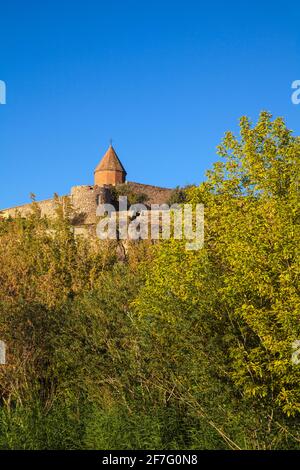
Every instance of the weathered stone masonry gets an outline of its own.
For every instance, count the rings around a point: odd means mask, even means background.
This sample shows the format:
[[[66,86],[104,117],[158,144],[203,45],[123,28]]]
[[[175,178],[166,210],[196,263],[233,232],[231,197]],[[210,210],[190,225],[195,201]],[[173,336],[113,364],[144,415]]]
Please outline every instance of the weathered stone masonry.
[[[74,210],[72,222],[78,233],[87,229],[92,230],[96,223],[96,211],[98,203],[111,203],[111,191],[112,187],[120,188],[119,184],[124,184],[126,180],[126,172],[115,152],[111,145],[94,172],[94,185],[75,186],[71,188],[70,194],[64,197],[68,198]],[[167,203],[172,191],[173,190],[160,187],[132,182],[126,182],[126,186],[132,193],[147,195],[146,205]],[[14,217],[18,215],[25,218],[32,212],[32,204],[26,204],[21,206],[7,209],[0,211],[0,216],[5,217]],[[42,217],[54,218],[56,214],[57,205],[55,199],[50,199],[38,202]],[[63,197],[59,198],[63,201]]]

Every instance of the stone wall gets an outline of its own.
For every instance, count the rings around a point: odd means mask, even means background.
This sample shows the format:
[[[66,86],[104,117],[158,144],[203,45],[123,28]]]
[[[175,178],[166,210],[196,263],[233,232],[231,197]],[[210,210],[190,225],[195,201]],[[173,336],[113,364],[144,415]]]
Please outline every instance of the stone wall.
[[[156,204],[160,204],[167,203],[170,197],[173,190],[172,189],[149,185],[132,182],[128,182],[126,183],[134,193],[141,194],[145,194],[149,197],[145,204],[147,205]]]
[[[75,213],[73,220],[74,225],[81,225],[92,224],[96,222],[96,218],[97,194],[93,186],[77,186],[71,188],[70,201],[74,209]]]
[[[20,216],[25,218],[32,213],[33,207],[32,202],[27,204],[8,209],[0,211],[1,217],[13,217]],[[41,211],[41,217],[50,217],[50,218],[55,216],[55,211],[57,206],[54,199],[47,199],[49,200],[44,200],[37,203]],[[64,198],[58,198],[62,201]]]
[[[109,186],[76,186],[71,189],[71,193],[70,197],[71,203],[74,209],[75,214],[73,220],[73,225],[90,225],[96,223],[96,215],[97,205],[101,203],[110,203],[111,199]]]
[[[109,186],[86,186],[72,186],[70,195],[58,198],[62,202],[64,197],[68,198],[74,210],[74,214],[72,220],[73,225],[79,227],[95,225],[97,220],[96,215],[96,211],[98,203],[111,203],[111,195]],[[173,190],[164,188],[132,182],[126,183],[134,193],[147,195],[148,199],[145,203],[146,205],[155,204],[162,204],[167,202]],[[26,218],[32,211],[32,203],[20,206],[0,211],[1,217],[15,217],[19,215]],[[48,199],[37,203],[41,211],[41,216],[44,217],[54,218],[56,215],[56,201],[53,199]]]

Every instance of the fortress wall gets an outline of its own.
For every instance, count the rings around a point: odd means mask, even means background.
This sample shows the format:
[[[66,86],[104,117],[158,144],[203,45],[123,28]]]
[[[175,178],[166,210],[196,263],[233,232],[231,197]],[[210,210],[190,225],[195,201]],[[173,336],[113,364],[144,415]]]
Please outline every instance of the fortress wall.
[[[147,205],[152,204],[162,204],[167,202],[171,195],[173,189],[159,187],[150,185],[143,184],[132,182],[128,182],[127,184],[132,190],[134,192],[138,194],[142,193],[147,195],[150,198],[146,202]]]
[[[90,223],[94,223],[95,218],[96,206],[96,197],[93,186],[76,186],[71,188],[71,203],[76,213],[76,214],[72,222],[76,225],[82,225]]]
[[[109,188],[105,187],[89,186],[76,186],[71,189],[71,196],[67,196],[70,200],[75,212],[72,222],[76,225],[88,225],[96,223],[96,215],[97,203],[104,203],[110,201],[110,197]],[[32,212],[33,209],[32,202],[24,205],[11,208],[1,211],[0,214],[5,217],[15,217],[18,215],[25,217],[29,216]],[[54,199],[49,199],[37,202],[37,203],[41,211],[41,217],[45,216],[53,219],[56,215],[56,203]],[[61,201],[64,198],[60,198]]]
[[[22,218],[23,217],[29,216],[32,212],[33,211],[33,207],[32,203],[28,203],[28,204],[23,205],[1,211],[5,218],[6,217],[15,217],[19,214]],[[56,204],[54,200],[55,199],[50,199],[38,202],[37,203],[41,211],[41,216],[43,217],[45,216],[51,218],[55,216]]]
[[[72,221],[73,225],[79,227],[96,225],[97,220],[96,212],[98,203],[111,203],[111,186],[76,186],[72,187],[70,196],[64,196],[69,198],[74,210],[74,215]],[[126,183],[132,191],[138,194],[142,193],[147,195],[149,199],[145,203],[146,205],[155,204],[162,204],[167,202],[173,190],[154,186],[141,184],[133,182]],[[32,213],[32,203],[0,211],[0,215],[7,217],[9,216],[14,217],[18,215],[25,217]],[[54,199],[48,199],[37,203],[41,211],[41,217],[45,216],[50,218],[54,218],[56,214],[56,203]],[[63,197],[59,198],[62,202]]]
[[[105,203],[109,197],[108,189],[104,187],[92,186],[76,186],[71,188],[71,203],[76,213],[76,215],[73,221],[74,225],[88,225],[96,223],[96,212],[98,203]]]

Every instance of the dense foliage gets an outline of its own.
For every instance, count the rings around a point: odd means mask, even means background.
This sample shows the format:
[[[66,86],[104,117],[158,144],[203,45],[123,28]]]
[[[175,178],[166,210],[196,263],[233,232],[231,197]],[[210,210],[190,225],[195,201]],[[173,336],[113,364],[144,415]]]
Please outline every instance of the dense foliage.
[[[268,113],[263,113],[254,127],[247,118],[241,118],[239,138],[228,132],[219,148],[221,159],[208,174],[207,180],[198,187],[189,187],[179,195],[192,204],[205,203],[205,245],[201,251],[186,251],[184,240],[167,240],[154,245],[147,241],[129,244],[125,261],[120,262],[116,256],[117,242],[103,242],[74,236],[64,209],[58,204],[57,219],[52,221],[41,218],[35,203],[32,216],[25,220],[19,218],[0,222],[0,336],[8,345],[7,365],[0,367],[0,449],[185,449],[265,449],[300,448],[300,366],[291,361],[293,342],[300,338],[299,257],[299,174],[300,139],[293,136],[281,119],[272,120]]]

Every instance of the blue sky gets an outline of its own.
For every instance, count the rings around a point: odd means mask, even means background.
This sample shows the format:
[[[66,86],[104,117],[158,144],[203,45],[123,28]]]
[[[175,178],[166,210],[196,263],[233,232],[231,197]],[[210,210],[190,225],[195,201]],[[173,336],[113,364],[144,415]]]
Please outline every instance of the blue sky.
[[[7,83],[7,104],[0,107],[1,208],[27,202],[31,191],[40,199],[51,197],[53,193],[66,194],[72,185],[92,184],[94,168],[105,151],[111,138],[128,174],[128,180],[171,187],[203,181],[205,172],[216,159],[216,148],[226,130],[236,130],[239,117],[246,114],[255,120],[262,108],[285,117],[289,127],[300,134],[300,107],[291,103],[291,82],[300,78],[300,5],[296,2],[241,1],[205,2],[198,1],[98,0],[0,1],[0,79]]]

